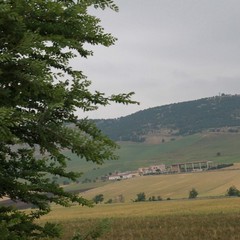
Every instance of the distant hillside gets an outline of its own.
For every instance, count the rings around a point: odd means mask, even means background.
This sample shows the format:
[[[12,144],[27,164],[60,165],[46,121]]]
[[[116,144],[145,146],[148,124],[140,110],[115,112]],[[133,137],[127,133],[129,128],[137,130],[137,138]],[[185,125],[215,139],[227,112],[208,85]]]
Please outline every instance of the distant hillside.
[[[240,133],[226,133],[218,132],[212,133],[200,133],[189,136],[181,137],[173,141],[166,142],[159,144],[138,143],[130,142],[119,142],[120,148],[115,152],[119,156],[119,160],[107,160],[103,165],[99,166],[91,162],[87,162],[83,159],[81,159],[71,152],[66,152],[67,156],[71,159],[68,166],[68,170],[73,171],[78,170],[84,173],[80,180],[91,179],[92,184],[94,181],[98,182],[102,177],[115,172],[134,171],[141,167],[147,167],[153,165],[165,164],[168,165],[185,162],[212,161],[216,164],[240,163],[240,150],[239,146],[240,138]],[[83,189],[90,188],[92,187],[84,184],[82,184]]]
[[[98,194],[103,194],[106,199],[116,199],[117,196],[122,195],[124,196],[126,202],[130,202],[132,198],[134,200],[139,192],[145,192],[147,197],[155,195],[156,196],[160,196],[164,199],[169,197],[173,199],[182,198],[187,198],[189,193],[189,189],[195,187],[199,192],[199,197],[219,196],[223,196],[226,194],[226,190],[234,184],[238,189],[240,186],[240,182],[239,178],[240,170],[236,169],[237,170],[229,170],[210,172],[202,172],[198,173],[159,175],[151,176],[137,177],[130,179],[111,183],[88,191],[83,194],[83,196],[90,199]]]
[[[203,130],[212,129],[212,131],[219,131],[219,128],[227,128],[227,131],[239,131],[235,126],[240,126],[240,95],[229,95],[221,94],[223,95],[209,98],[205,98],[193,101],[178,103],[157,107],[151,108],[137,112],[128,116],[115,119],[100,120],[95,120],[98,127],[107,135],[114,140],[119,141],[134,141],[138,142],[145,141],[150,136],[158,135],[162,137],[163,142],[164,140],[163,136],[170,138],[174,136],[178,136],[189,135],[203,131]]]

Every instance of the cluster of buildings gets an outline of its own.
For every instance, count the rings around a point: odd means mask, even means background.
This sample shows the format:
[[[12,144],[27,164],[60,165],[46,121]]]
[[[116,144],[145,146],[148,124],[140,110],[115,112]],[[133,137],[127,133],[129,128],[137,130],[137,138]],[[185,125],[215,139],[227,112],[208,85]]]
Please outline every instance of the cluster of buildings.
[[[178,163],[168,166],[164,165],[166,164],[154,165],[147,167],[140,168],[136,171],[131,171],[116,173],[109,176],[108,175],[108,180],[113,181],[117,180],[121,180],[133,178],[139,176],[149,175],[162,174],[178,173],[191,172],[198,172],[208,170],[212,168],[213,166],[213,162],[211,161],[199,161],[195,162]]]

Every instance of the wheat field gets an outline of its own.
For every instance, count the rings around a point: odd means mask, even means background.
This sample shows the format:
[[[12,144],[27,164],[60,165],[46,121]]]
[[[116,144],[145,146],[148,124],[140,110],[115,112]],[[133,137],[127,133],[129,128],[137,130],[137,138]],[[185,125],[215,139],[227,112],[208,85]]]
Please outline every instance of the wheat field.
[[[239,166],[235,164],[234,168],[220,171],[167,175],[137,177],[132,179],[114,182],[85,192],[83,196],[90,199],[97,194],[104,194],[104,202],[120,194],[124,195],[125,203],[120,203],[106,204],[102,203],[96,205],[92,208],[77,206],[75,205],[69,208],[54,206],[52,212],[40,220],[42,222],[50,221],[59,223],[63,228],[63,234],[61,240],[69,240],[76,232],[86,233],[104,219],[109,222],[109,230],[99,240],[205,240],[240,240],[240,198],[236,197],[226,197],[226,190],[233,185],[240,189],[240,173]],[[145,192],[146,196],[156,196],[160,195],[164,200],[153,202],[148,201],[144,202],[132,202],[138,192]],[[189,190],[193,187],[199,192],[198,198],[192,200],[188,199]],[[168,196],[172,200],[166,200]]]
[[[144,192],[148,197],[155,196],[160,196],[164,199],[169,198],[173,199],[188,198],[189,191],[193,188],[196,188],[199,194],[199,197],[220,196],[224,196],[228,188],[234,185],[238,188],[240,188],[240,172],[239,165],[235,165],[235,169],[229,170],[215,171],[209,172],[211,171],[196,173],[176,174],[166,175],[144,176],[131,179],[113,182],[104,186],[93,189],[82,193],[83,196],[90,199],[98,194],[103,194],[106,201],[109,199],[114,199],[119,195],[123,195],[125,199],[125,202],[130,202],[136,198],[136,194],[140,192]]]
[[[109,230],[99,239],[104,240],[156,240],[160,239],[167,240],[212,240],[216,239],[221,240],[240,240],[239,230],[240,232],[240,198],[223,198],[219,199],[174,200],[168,201],[113,204],[99,204],[92,208],[76,206],[68,208],[58,207],[54,207],[52,212],[48,215],[44,217],[41,221],[53,221],[61,224],[64,230],[61,240],[69,240],[75,233],[79,232],[83,233],[86,232],[95,226],[103,219],[107,219],[109,223]]]

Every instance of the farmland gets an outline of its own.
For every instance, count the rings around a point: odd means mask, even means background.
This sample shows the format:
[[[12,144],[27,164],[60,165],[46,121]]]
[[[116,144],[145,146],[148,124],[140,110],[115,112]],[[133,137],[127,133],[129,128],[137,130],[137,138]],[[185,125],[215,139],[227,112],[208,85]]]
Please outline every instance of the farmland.
[[[54,221],[60,223],[65,229],[62,239],[67,240],[75,232],[79,230],[82,232],[86,231],[103,219],[108,219],[109,223],[109,230],[101,239],[117,239],[115,240],[126,239],[128,240],[143,239],[149,240],[162,239],[166,240],[171,239],[176,240],[209,239],[207,240],[218,239],[222,240],[231,239],[240,239],[239,233],[240,229],[239,221],[240,221],[240,198],[223,198],[221,199],[181,200],[177,200],[157,202],[130,203],[118,204],[102,204],[89,209],[85,207],[74,206],[70,208],[65,208],[55,207],[52,213],[45,217],[40,221]]]
[[[199,197],[219,196],[223,196],[226,194],[226,190],[231,186],[234,185],[238,188],[240,188],[240,173],[239,164],[235,164],[233,169],[225,170],[210,171],[195,173],[176,174],[162,175],[148,176],[136,177],[131,179],[113,182],[107,184],[90,190],[83,193],[83,196],[90,199],[94,196],[98,194],[103,194],[105,199],[106,200],[115,198],[119,195],[123,195],[125,199],[125,202],[129,202],[133,199],[135,199],[137,193],[141,192],[145,192],[148,198],[153,195],[158,196],[160,195],[163,199],[169,198],[173,199],[186,198],[188,197],[189,190],[193,187],[197,189],[199,193]],[[67,187],[77,189],[78,185],[73,184]]]
[[[67,190],[86,190],[80,194],[89,199],[98,194],[103,194],[105,202],[110,199],[114,199],[121,194],[124,198],[124,203],[102,204],[96,205],[92,208],[73,206],[71,208],[53,207],[53,211],[40,221],[52,221],[60,223],[64,228],[62,240],[68,240],[75,232],[85,233],[98,223],[105,219],[109,222],[109,231],[99,239],[106,240],[152,240],[160,239],[167,240],[200,240],[204,239],[213,240],[240,239],[239,233],[240,229],[240,198],[229,198],[225,196],[228,188],[234,185],[240,189],[240,151],[239,146],[240,134],[219,133],[202,133],[180,138],[161,144],[133,143],[128,142],[120,143],[121,147],[117,152],[120,157],[119,161],[107,161],[103,166],[97,166],[69,154],[71,160],[68,168],[84,172],[83,178],[87,177],[92,179],[96,179],[105,174],[116,171],[125,171],[160,163],[169,164],[180,162],[207,160],[217,163],[235,163],[231,169],[201,172],[137,177],[126,180],[111,182],[103,182],[99,181],[83,184],[72,183],[65,186]],[[144,192],[147,197],[156,196],[161,196],[164,201],[148,202],[133,202],[138,192]],[[187,200],[189,192],[194,186],[199,194],[196,200]],[[167,202],[167,198],[172,199]]]
[[[94,195],[102,193],[104,195],[105,201],[109,198],[113,198],[119,194],[124,195],[125,203],[104,204],[104,203],[96,205],[92,208],[77,206],[76,205],[68,208],[53,206],[53,211],[48,215],[42,218],[41,221],[53,221],[59,223],[64,229],[64,234],[62,240],[69,240],[73,234],[79,231],[85,233],[92,228],[103,221],[108,221],[108,231],[99,239],[106,240],[112,239],[117,240],[125,239],[130,240],[154,240],[159,239],[170,240],[197,240],[204,239],[213,240],[240,239],[239,233],[240,229],[240,198],[234,198],[226,197],[226,190],[233,185],[240,188],[240,182],[239,177],[240,173],[239,164],[235,164],[231,169],[220,170],[209,172],[163,175],[138,177],[131,179],[114,182],[82,193],[84,197],[91,199]],[[130,200],[135,198],[137,193],[142,191],[146,192],[146,196],[159,195],[163,197],[164,201],[148,202],[134,202]],[[194,186],[199,192],[197,199],[189,200],[188,197],[189,190]],[[165,200],[168,196],[172,200]]]
[[[84,173],[81,180],[88,178],[93,181],[106,174],[112,173],[115,171],[122,171],[135,170],[141,167],[145,167],[156,164],[171,164],[181,162],[187,162],[207,160],[216,163],[235,163],[240,162],[240,150],[239,146],[240,138],[240,134],[222,133],[203,133],[182,137],[173,141],[166,142],[162,144],[133,143],[129,142],[124,142],[120,143],[120,149],[115,152],[119,156],[119,160],[107,161],[101,166],[96,165],[90,162],[86,162],[82,159],[77,158],[76,156],[70,153],[65,153],[70,157],[69,168],[71,170],[77,170]]]

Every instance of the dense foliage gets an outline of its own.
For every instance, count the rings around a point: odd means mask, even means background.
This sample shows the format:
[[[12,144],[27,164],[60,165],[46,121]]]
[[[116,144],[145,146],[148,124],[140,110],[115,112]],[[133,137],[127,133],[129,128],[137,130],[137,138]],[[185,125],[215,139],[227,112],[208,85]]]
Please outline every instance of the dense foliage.
[[[192,188],[189,192],[189,199],[195,199],[198,195],[198,191],[194,188]]]
[[[135,202],[139,202],[146,201],[146,196],[144,192],[141,192],[137,194],[137,198],[133,201]]]
[[[98,105],[104,105],[114,102],[127,104],[133,102],[129,99],[133,93],[107,96],[99,92],[90,92],[89,87],[90,83],[81,71],[71,68],[69,61],[77,56],[85,58],[93,54],[90,50],[86,49],[86,44],[110,46],[117,40],[109,34],[105,33],[98,18],[89,14],[88,9],[92,7],[101,9],[110,8],[117,11],[117,7],[111,0],[0,0],[0,184],[0,198],[7,197],[15,201],[22,201],[35,207],[29,214],[21,212],[11,207],[0,206],[0,222],[1,240],[39,239],[46,236],[51,237],[58,236],[58,227],[50,223],[40,227],[34,223],[35,219],[50,211],[50,204],[54,203],[67,206],[74,201],[82,205],[91,205],[91,203],[79,196],[66,192],[54,181],[54,177],[64,177],[75,181],[81,173],[67,171],[66,167],[69,160],[62,152],[63,149],[71,151],[81,158],[100,164],[105,160],[117,158],[112,151],[116,148],[116,144],[106,137],[96,128],[94,124],[86,119],[78,120],[75,111],[79,108],[85,111],[97,110]],[[75,129],[68,128],[65,123],[75,124]]]
[[[93,202],[96,204],[100,203],[104,201],[104,197],[103,194],[99,194],[95,196],[94,195]]]
[[[227,196],[235,196],[239,197],[240,195],[240,190],[238,190],[235,186],[231,186],[227,191]]]
[[[197,100],[167,105],[159,107],[150,108],[127,116],[116,119],[96,120],[97,126],[112,139],[117,140],[127,141],[129,140],[138,142],[144,141],[144,137],[150,133],[157,132],[162,129],[167,129],[172,130],[172,134],[181,135],[188,135],[199,132],[206,129],[236,126],[240,126],[240,95],[223,95],[209,98],[205,98]]]

